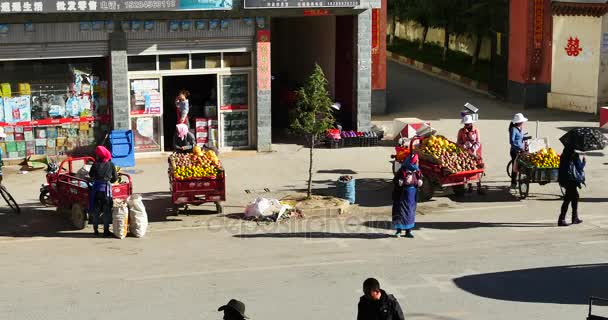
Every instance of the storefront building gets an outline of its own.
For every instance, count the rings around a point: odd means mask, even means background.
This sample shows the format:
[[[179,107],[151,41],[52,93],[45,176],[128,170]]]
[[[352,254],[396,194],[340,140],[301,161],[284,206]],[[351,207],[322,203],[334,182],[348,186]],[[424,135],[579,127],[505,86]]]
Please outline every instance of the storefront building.
[[[318,62],[325,70],[333,97],[344,106],[341,116],[351,127],[362,130],[369,129],[372,106],[372,77],[372,29],[372,8],[380,8],[380,1],[371,4],[368,0],[320,1],[280,0],[244,0],[232,3],[228,0],[60,1],[56,0],[20,1],[0,1],[0,102],[0,125],[4,127],[8,137],[0,145],[6,158],[21,158],[31,155],[59,155],[86,149],[102,142],[110,129],[133,129],[136,155],[171,150],[177,116],[175,98],[180,90],[190,92],[190,125],[199,143],[216,146],[225,150],[248,148],[268,152],[271,148],[273,127],[286,124],[289,106],[280,97],[284,89],[302,84]]]
[[[553,36],[551,84],[551,91],[548,95],[548,108],[590,113],[598,113],[600,107],[604,106],[608,101],[608,14],[608,3],[587,3],[553,2]]]

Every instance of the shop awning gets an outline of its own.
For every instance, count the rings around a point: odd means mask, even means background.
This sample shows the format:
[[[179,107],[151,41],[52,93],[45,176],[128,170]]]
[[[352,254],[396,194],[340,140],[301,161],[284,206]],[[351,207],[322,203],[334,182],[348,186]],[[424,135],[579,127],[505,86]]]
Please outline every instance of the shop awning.
[[[552,4],[553,15],[560,16],[587,16],[600,17],[608,13],[608,5],[607,1],[603,0],[600,1],[596,0],[588,0],[578,1],[572,0],[570,1],[553,1]]]

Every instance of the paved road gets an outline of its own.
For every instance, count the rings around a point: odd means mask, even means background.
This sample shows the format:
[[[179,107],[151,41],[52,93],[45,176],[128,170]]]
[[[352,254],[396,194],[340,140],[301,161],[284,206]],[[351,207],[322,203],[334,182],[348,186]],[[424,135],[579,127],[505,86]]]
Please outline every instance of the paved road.
[[[460,200],[442,196],[420,206],[415,240],[391,238],[387,184],[389,147],[355,150],[318,150],[316,185],[321,187],[346,170],[352,170],[359,181],[361,205],[356,213],[337,219],[300,220],[280,225],[259,225],[197,212],[190,216],[175,216],[167,212],[165,165],[162,159],[140,161],[135,175],[137,192],[145,194],[153,220],[147,238],[116,240],[92,238],[89,232],[68,231],[69,225],[34,204],[38,185],[42,178],[40,174],[18,175],[9,169],[4,182],[27,207],[21,218],[0,211],[0,289],[0,319],[221,319],[216,308],[232,297],[243,299],[253,319],[354,319],[362,280],[369,276],[377,277],[388,292],[395,294],[404,305],[409,319],[430,320],[487,319],[583,319],[586,315],[586,298],[590,295],[608,296],[608,218],[604,185],[608,183],[607,160],[600,154],[589,155],[589,183],[581,203],[582,225],[566,228],[554,227],[560,201],[556,185],[534,186],[532,199],[521,201],[507,189],[502,169],[503,159],[502,119],[480,123],[488,145],[490,162],[497,164],[490,171],[489,196],[468,195]],[[294,146],[277,146],[278,152],[264,155],[246,154],[226,155],[224,161],[229,173],[229,212],[237,212],[254,196],[242,190],[270,187],[274,194],[301,187],[306,170],[297,164],[306,162],[307,151]],[[400,83],[403,92],[411,91],[412,81],[423,87],[434,86],[432,91],[468,97],[469,92],[389,63],[390,77],[405,77]],[[555,136],[564,131],[559,127],[585,123],[580,119],[568,122],[547,121],[543,131]],[[447,116],[433,120],[447,131],[457,128],[456,120]],[[514,111],[509,107],[493,101],[496,110]],[[546,119],[557,118],[555,113],[547,112]],[[491,133],[494,125],[498,128],[495,137]],[[472,99],[487,100],[473,94]]]

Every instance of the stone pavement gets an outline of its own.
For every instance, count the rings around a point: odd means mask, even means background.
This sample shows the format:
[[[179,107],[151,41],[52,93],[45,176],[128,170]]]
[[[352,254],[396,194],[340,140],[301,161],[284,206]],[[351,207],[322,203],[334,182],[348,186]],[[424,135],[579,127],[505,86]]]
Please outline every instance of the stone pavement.
[[[532,185],[530,198],[521,202],[507,187],[508,183],[504,170],[507,160],[506,128],[510,117],[517,109],[389,63],[390,102],[394,115],[413,116],[429,120],[450,138],[456,134],[460,105],[467,101],[479,106],[483,120],[479,122],[488,168],[489,195],[481,197],[471,193],[460,199],[442,195],[420,205],[415,240],[390,237],[390,146],[336,150],[320,149],[316,155],[315,188],[323,192],[343,173],[358,178],[358,209],[340,218],[297,220],[282,224],[259,224],[233,219],[231,214],[242,212],[243,206],[257,195],[279,197],[305,187],[308,151],[296,145],[275,145],[275,153],[240,152],[221,155],[228,173],[227,215],[217,217],[207,205],[187,216],[175,216],[169,210],[166,159],[141,159],[133,173],[135,192],[143,194],[150,214],[150,233],[143,239],[128,238],[123,240],[92,238],[90,229],[72,232],[68,224],[36,204],[42,172],[18,175],[13,168],[7,168],[4,183],[26,210],[19,217],[0,209],[0,259],[6,263],[0,263],[0,319],[175,319],[220,319],[216,308],[232,297],[243,299],[253,319],[354,319],[362,280],[375,275],[387,291],[396,295],[405,307],[408,319],[429,320],[584,319],[588,295],[608,296],[605,278],[608,268],[604,258],[608,253],[608,219],[604,184],[608,183],[608,161],[601,152],[588,154],[588,186],[582,190],[581,213],[584,224],[566,228],[554,227],[560,202],[557,185]],[[543,110],[526,112],[530,119],[543,119],[541,133],[555,143],[566,127],[593,124],[589,116]]]

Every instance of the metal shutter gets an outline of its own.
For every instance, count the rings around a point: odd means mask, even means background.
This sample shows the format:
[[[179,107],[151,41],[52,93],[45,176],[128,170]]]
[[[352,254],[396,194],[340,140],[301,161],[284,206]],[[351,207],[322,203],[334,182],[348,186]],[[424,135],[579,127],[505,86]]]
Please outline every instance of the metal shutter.
[[[253,37],[241,37],[243,38],[210,39],[184,40],[129,40],[127,51],[129,55],[152,55],[194,53],[225,51],[237,51],[241,52],[248,51],[252,51],[253,41]]]
[[[66,43],[21,44],[7,45],[0,45],[0,61],[13,60],[46,59],[59,58],[94,57],[104,57],[109,55],[108,41],[96,41],[94,42]]]

